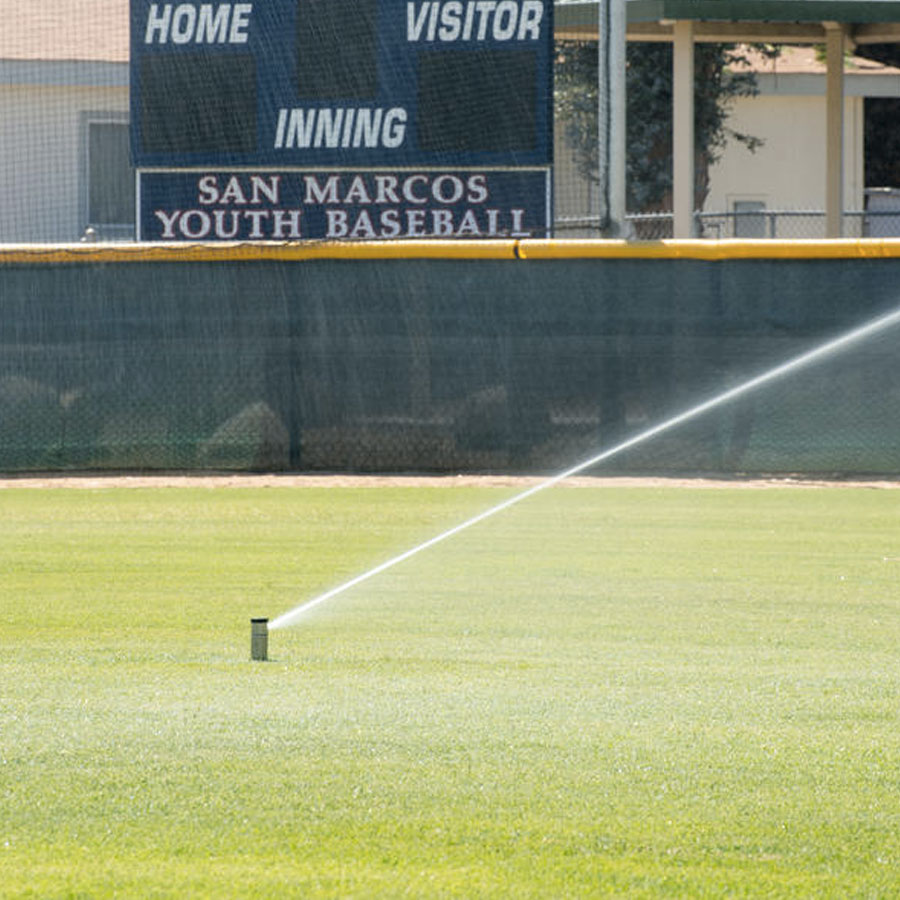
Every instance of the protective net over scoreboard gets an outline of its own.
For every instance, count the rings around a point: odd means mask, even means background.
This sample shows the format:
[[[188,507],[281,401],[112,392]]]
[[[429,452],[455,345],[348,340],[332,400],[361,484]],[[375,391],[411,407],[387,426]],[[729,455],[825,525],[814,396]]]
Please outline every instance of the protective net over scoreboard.
[[[597,236],[603,234],[602,167],[597,161],[597,40],[572,38],[552,0],[176,0],[31,0],[4,3],[0,43],[0,244],[112,241],[323,240]]]

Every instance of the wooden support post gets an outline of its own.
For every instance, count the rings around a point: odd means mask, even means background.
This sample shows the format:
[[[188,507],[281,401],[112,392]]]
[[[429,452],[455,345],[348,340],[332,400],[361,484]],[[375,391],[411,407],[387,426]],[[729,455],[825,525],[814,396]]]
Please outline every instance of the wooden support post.
[[[826,199],[826,238],[840,238],[843,233],[843,109],[844,31],[838,23],[825,23],[826,39],[826,63],[827,67],[826,84]]]
[[[692,21],[677,20],[673,26],[673,211],[674,217],[673,232],[674,238],[693,238],[694,232],[694,26]]]

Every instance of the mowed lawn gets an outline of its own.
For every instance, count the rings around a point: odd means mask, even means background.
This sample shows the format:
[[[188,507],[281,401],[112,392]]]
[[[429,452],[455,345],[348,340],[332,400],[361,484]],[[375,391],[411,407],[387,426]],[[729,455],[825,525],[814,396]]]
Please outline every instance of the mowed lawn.
[[[17,897],[542,897],[900,897],[900,491],[861,488],[555,487],[321,606],[292,628],[271,632],[268,663],[249,661],[251,616],[275,616],[511,495],[507,487],[381,487],[0,489],[0,897]]]

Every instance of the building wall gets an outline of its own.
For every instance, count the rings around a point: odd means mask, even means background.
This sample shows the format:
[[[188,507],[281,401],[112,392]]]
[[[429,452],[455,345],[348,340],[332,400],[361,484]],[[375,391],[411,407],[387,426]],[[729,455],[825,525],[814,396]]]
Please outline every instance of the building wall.
[[[768,210],[825,210],[825,96],[761,94],[736,101],[727,125],[733,130],[763,139],[765,144],[753,153],[735,140],[730,141],[721,158],[711,171],[710,190],[704,209],[711,212],[732,211],[737,200],[763,201]],[[844,209],[850,211],[861,211],[864,206],[864,99],[851,95],[844,101]],[[824,222],[803,219],[803,237],[818,237],[824,235]],[[859,220],[850,220],[844,225],[848,237],[858,232]]]
[[[21,242],[65,242],[79,240],[87,224],[87,184],[84,124],[88,116],[128,115],[128,86],[80,85],[71,87],[39,83],[13,84],[0,82],[0,122],[3,128],[0,143],[0,184],[3,188],[0,210],[0,243]]]

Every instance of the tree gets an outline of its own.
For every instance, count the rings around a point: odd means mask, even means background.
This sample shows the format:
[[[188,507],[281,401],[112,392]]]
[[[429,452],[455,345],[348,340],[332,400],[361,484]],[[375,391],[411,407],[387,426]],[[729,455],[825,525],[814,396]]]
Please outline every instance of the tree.
[[[627,150],[626,201],[629,212],[653,212],[671,209],[672,167],[672,46],[668,43],[632,42],[627,47],[626,78],[627,102]],[[710,167],[719,157],[728,140],[736,140],[753,150],[761,144],[760,140],[727,127],[730,104],[737,97],[755,95],[757,86],[752,72],[731,72],[728,67],[744,58],[738,45],[696,44],[695,49],[695,208],[701,209],[708,193]],[[597,42],[560,40],[556,46],[555,85],[556,116],[564,123],[566,136],[574,148],[581,176],[597,182]]]

